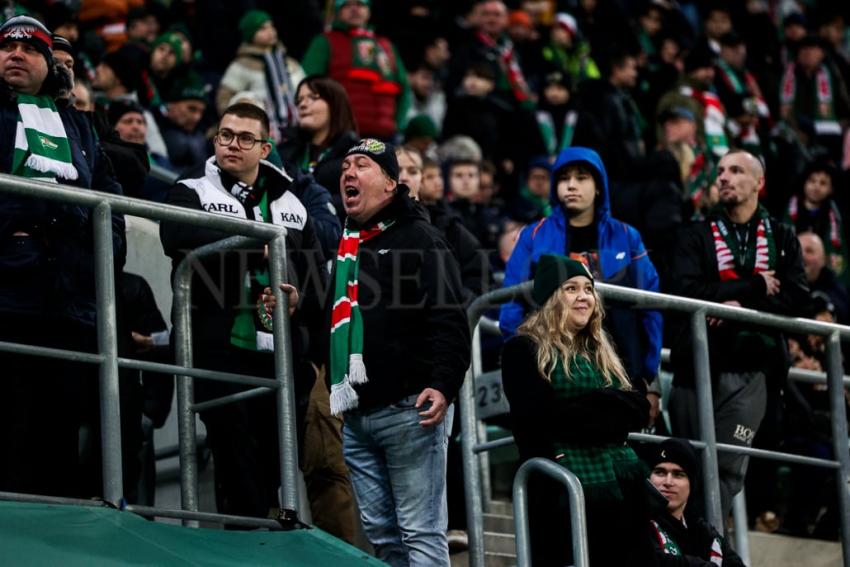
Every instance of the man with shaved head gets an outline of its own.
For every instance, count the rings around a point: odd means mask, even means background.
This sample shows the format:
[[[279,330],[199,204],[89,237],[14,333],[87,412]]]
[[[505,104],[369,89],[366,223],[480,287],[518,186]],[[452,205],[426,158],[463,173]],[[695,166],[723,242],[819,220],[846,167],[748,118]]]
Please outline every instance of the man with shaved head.
[[[677,240],[669,286],[672,292],[679,295],[784,315],[799,316],[807,304],[809,295],[799,244],[791,228],[772,218],[759,202],[759,194],[765,185],[765,170],[762,162],[750,153],[732,149],[718,162],[716,182],[719,189],[719,203],[707,215],[705,220],[685,228]],[[769,390],[778,391],[787,374],[785,340],[775,331],[708,317],[708,337],[716,435],[718,443],[750,446],[767,410]],[[674,435],[693,439],[700,438],[690,331],[686,320],[673,353],[674,385],[669,406]],[[747,457],[721,451],[718,456],[723,513],[728,513],[733,497],[742,487],[748,463]]]
[[[841,324],[850,324],[850,298],[846,289],[839,280],[836,274],[827,264],[827,258],[823,241],[815,232],[802,232],[797,236],[800,243],[805,273],[811,292],[821,292],[827,295],[835,308],[836,321]]]

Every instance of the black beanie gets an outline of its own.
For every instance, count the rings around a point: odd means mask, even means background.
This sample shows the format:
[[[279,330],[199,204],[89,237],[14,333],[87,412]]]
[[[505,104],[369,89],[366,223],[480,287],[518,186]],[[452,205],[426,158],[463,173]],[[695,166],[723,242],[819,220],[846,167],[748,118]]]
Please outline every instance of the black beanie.
[[[365,155],[377,163],[392,180],[398,181],[399,177],[399,166],[394,147],[391,145],[372,138],[361,139],[356,146],[354,146],[347,151],[346,156],[357,154]]]
[[[109,103],[107,111],[107,115],[110,125],[114,127],[123,116],[128,113],[135,112],[141,114],[144,118],[144,108],[136,102],[128,100],[116,100]]]
[[[144,67],[143,60],[144,51],[132,44],[126,44],[116,50],[108,53],[103,57],[102,62],[111,68],[118,79],[128,91],[135,91],[141,83],[141,75]]]
[[[649,467],[653,468],[660,463],[667,462],[673,463],[680,466],[687,475],[691,484],[692,490],[692,494],[694,485],[699,479],[699,461],[696,452],[688,440],[677,438],[670,438],[659,444],[652,447],[646,460]]]
[[[587,266],[581,262],[561,255],[549,254],[543,254],[537,264],[532,293],[532,300],[541,307],[565,281],[577,276],[585,276],[593,282],[593,276]]]

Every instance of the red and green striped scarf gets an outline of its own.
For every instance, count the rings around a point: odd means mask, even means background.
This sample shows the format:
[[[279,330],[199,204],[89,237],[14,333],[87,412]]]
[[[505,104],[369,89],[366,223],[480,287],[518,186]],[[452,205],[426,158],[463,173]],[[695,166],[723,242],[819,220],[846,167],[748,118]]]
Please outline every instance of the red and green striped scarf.
[[[331,330],[330,374],[331,382],[330,404],[332,414],[337,415],[358,406],[358,396],[352,385],[368,383],[365,364],[363,360],[363,321],[358,302],[359,251],[361,243],[365,242],[387,230],[394,222],[380,222],[368,229],[352,230],[346,225],[340,242],[336,261],[334,287],[334,302],[332,311]]]
[[[775,269],[776,265],[776,246],[771,225],[766,210],[760,205],[756,213],[758,224],[756,231],[756,245],[746,247],[746,257],[742,257],[741,247],[736,236],[732,234],[724,219],[718,218],[710,223],[715,247],[718,270],[721,281],[727,281],[740,279],[741,275],[754,274]]]

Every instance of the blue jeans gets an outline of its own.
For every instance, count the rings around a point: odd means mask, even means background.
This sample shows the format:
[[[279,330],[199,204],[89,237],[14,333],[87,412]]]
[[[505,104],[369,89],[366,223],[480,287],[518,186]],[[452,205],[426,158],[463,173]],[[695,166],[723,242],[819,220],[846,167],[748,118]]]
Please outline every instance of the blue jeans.
[[[378,558],[394,567],[446,566],[450,564],[446,535],[447,515],[445,484],[447,446],[454,406],[450,406],[445,418],[440,424],[426,428],[419,425],[421,409],[414,408],[417,395],[413,395],[376,410],[345,412],[343,433],[344,452],[365,532]]]

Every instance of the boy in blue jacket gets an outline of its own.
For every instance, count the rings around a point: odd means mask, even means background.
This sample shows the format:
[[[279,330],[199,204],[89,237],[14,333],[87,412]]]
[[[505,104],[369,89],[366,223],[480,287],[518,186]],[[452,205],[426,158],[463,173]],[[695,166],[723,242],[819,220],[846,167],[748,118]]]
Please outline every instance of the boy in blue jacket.
[[[571,147],[561,152],[552,168],[551,200],[552,215],[523,229],[507,265],[504,286],[512,286],[533,278],[538,260],[542,254],[563,254],[585,262],[599,281],[644,290],[659,291],[659,278],[636,228],[611,217],[607,173],[598,154],[589,148]],[[657,374],[662,343],[662,320],[660,312],[653,310],[635,310],[620,306],[613,302],[606,302],[608,307],[605,322],[606,329],[612,336],[633,385],[643,391]],[[506,338],[512,336],[528,312],[528,304],[520,300],[504,304],[501,309],[499,325]]]

